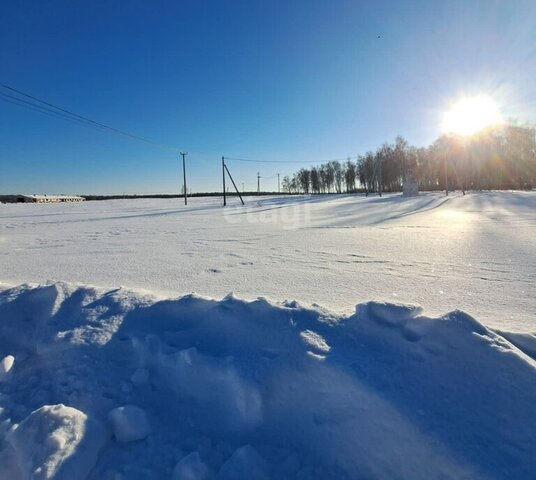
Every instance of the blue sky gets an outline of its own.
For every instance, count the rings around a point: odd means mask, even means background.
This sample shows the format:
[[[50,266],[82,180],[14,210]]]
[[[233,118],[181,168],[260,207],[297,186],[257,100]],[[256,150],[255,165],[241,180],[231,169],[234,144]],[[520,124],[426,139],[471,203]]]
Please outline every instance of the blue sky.
[[[536,105],[536,1],[523,1],[268,1],[136,1],[3,1],[0,14],[0,82],[112,126],[176,147],[176,153],[46,116],[0,101],[0,193],[170,193],[179,191],[182,184],[178,150],[188,150],[188,182],[195,192],[220,189],[221,155],[267,160],[316,162],[363,153],[400,134],[416,145],[426,145],[439,136],[442,114],[455,99],[464,94],[489,94],[497,100],[504,116],[534,122]],[[288,174],[302,164],[252,164],[228,162],[238,184],[255,189],[257,170],[261,173],[264,188],[276,188],[276,173]]]

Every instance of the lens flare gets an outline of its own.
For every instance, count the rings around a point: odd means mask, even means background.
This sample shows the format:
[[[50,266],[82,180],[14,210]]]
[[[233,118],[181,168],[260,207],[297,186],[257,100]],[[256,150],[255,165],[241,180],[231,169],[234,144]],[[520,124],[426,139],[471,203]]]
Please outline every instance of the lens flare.
[[[484,95],[470,97],[465,97],[461,99],[448,111],[444,113],[442,129],[444,133],[450,133],[462,135],[471,135],[491,125],[500,124],[502,120],[499,109],[495,101],[491,97]]]

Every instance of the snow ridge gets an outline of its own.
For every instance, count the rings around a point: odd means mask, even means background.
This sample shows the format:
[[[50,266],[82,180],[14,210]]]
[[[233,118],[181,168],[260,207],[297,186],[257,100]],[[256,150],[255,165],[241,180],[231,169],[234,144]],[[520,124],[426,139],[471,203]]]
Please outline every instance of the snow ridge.
[[[0,478],[20,479],[35,478],[117,479],[122,478],[219,479],[337,479],[532,478],[536,465],[536,370],[534,337],[494,332],[464,312],[454,311],[435,319],[425,316],[420,307],[373,302],[357,305],[355,315],[335,315],[319,308],[305,308],[294,302],[275,305],[262,298],[248,303],[230,295],[219,301],[191,295],[165,301],[119,289],[111,291],[63,283],[35,287],[24,285],[0,291],[0,357],[8,368],[0,384]]]

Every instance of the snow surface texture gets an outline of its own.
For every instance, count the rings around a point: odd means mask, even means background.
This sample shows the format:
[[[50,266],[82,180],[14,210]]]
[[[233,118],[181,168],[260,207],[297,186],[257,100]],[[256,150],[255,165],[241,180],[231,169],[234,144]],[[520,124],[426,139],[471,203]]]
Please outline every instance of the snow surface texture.
[[[536,332],[536,192],[491,192],[462,195],[422,194],[411,199],[399,195],[371,196],[355,195],[337,196],[247,197],[245,208],[233,197],[227,209],[221,208],[221,198],[191,198],[186,208],[181,199],[123,200],[50,205],[24,204],[0,205],[0,283],[14,285],[27,282],[66,281],[114,288],[120,285],[132,289],[143,289],[169,297],[193,292],[220,299],[231,291],[242,298],[256,298],[261,295],[274,300],[295,299],[307,305],[319,304],[335,312],[349,314],[356,302],[374,300],[420,304],[433,315],[461,308],[489,326],[509,331]]]
[[[0,479],[125,479],[219,480],[292,479],[533,479],[536,471],[536,341],[532,335],[500,335],[459,310],[437,318],[428,318],[419,307],[370,302],[358,305],[354,314],[340,315],[318,308],[305,308],[294,302],[276,305],[263,299],[247,302],[230,295],[219,302],[192,295],[166,301],[120,289],[108,291],[62,283],[38,287],[24,285],[0,291],[0,358],[14,357],[8,380],[0,383]],[[121,442],[121,434],[127,434],[128,443]]]

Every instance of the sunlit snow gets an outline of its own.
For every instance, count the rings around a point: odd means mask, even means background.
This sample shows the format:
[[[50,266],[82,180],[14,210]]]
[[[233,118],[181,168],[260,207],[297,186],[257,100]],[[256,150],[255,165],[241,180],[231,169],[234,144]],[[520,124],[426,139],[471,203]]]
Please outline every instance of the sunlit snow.
[[[351,312],[356,303],[373,299],[421,304],[430,313],[439,314],[461,307],[487,325],[512,330],[532,331],[536,329],[536,192],[492,192],[463,195],[422,194],[415,198],[404,198],[400,195],[370,196],[338,196],[248,197],[243,208],[235,198],[227,209],[221,208],[221,198],[192,198],[186,208],[180,199],[122,200],[53,205],[0,205],[0,283],[11,284],[60,280],[103,286],[142,289],[168,296],[194,292],[219,299],[230,292],[244,298],[266,297],[276,301],[296,299],[305,304],[318,304],[337,312]]]
[[[233,199],[225,210],[217,198],[191,199],[187,208],[177,200],[124,200],[53,205],[1,205],[0,215],[0,479],[98,480],[155,479],[185,480],[422,479],[533,479],[536,466],[536,341],[535,309],[536,197],[535,193],[489,193],[460,195],[422,194],[415,198],[392,196],[249,197],[244,208]]]

